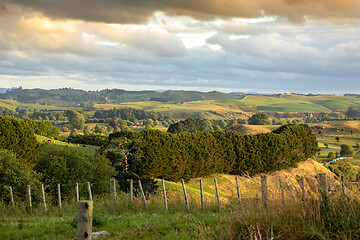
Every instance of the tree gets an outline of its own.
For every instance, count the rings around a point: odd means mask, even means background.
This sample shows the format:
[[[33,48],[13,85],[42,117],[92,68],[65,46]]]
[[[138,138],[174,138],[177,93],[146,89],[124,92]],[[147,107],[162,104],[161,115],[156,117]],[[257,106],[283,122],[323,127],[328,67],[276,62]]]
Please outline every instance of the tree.
[[[332,159],[336,158],[335,157],[335,156],[334,152],[329,152],[329,155],[328,153],[327,158]]]
[[[79,134],[77,129],[75,128],[74,127],[71,131],[70,136],[75,136]]]
[[[94,132],[97,133],[101,134],[105,132],[103,128],[99,125],[97,124],[95,127]]]
[[[205,120],[204,119],[192,118],[188,118],[188,119],[180,121],[176,123],[170,125],[167,131],[168,132],[172,133],[191,132],[201,131],[205,131],[209,130],[206,128],[207,125]]]
[[[41,184],[39,180],[39,175],[32,171],[26,166],[20,163],[16,158],[15,154],[11,151],[3,149],[0,149],[0,199],[6,202],[10,203],[9,192],[9,186],[10,186],[17,191],[13,191],[15,201],[24,201],[26,197],[26,190],[25,186],[32,185],[32,186]],[[39,196],[34,188],[32,191],[32,196],[34,200]]]
[[[71,186],[75,186],[75,182],[84,183],[88,182],[95,183],[92,190],[97,193],[104,193],[108,191],[108,182],[116,173],[109,160],[103,156],[97,153],[92,156],[85,155],[82,151],[73,150],[68,147],[63,148],[59,148],[55,146],[45,144],[40,147],[37,162],[34,168],[37,172],[41,174],[41,179],[43,183],[49,186],[55,186],[59,183]],[[64,195],[72,193],[73,189],[72,188],[63,188]],[[50,191],[56,189],[49,189]]]
[[[340,137],[336,136],[338,137],[335,137],[335,139],[338,143],[340,141]]]
[[[259,113],[252,115],[248,120],[249,124],[252,125],[270,125],[272,122],[270,118],[267,114],[263,113]]]
[[[327,149],[328,147],[328,143],[324,143],[324,145]]]
[[[86,125],[83,130],[84,135],[91,135],[92,133],[92,132],[89,126]]]
[[[69,122],[71,125],[79,130],[83,129],[83,128],[85,124],[85,119],[84,115],[81,114],[73,110],[67,110],[65,113],[67,117]]]
[[[352,146],[345,144],[343,144],[339,147],[341,147],[340,156],[353,156],[355,155],[355,151],[354,151]]]

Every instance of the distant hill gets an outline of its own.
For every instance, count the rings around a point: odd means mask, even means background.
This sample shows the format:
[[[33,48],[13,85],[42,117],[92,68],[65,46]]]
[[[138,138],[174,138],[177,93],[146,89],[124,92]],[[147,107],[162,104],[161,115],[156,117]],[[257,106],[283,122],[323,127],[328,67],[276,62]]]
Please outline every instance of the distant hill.
[[[205,93],[196,91],[167,91],[163,92],[151,91],[128,91],[120,89],[107,89],[99,91],[87,91],[69,88],[45,90],[43,89],[27,89],[17,88],[0,95],[0,98],[5,99],[13,99],[19,102],[28,103],[53,104],[60,105],[98,104],[148,101],[167,102],[176,103],[206,100],[235,99],[240,99],[243,95],[236,95],[218,92],[214,91]]]
[[[0,94],[7,93],[5,92],[9,89],[7,88],[0,88]]]

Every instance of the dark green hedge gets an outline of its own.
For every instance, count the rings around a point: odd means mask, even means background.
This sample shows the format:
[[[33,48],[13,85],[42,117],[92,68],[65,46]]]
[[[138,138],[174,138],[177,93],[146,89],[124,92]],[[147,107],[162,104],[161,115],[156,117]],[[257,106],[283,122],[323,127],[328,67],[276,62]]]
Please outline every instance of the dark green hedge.
[[[132,143],[127,147],[132,150],[129,158],[130,170],[140,175],[156,178],[163,178],[169,180],[189,179],[198,177],[202,177],[214,173],[220,173],[241,174],[246,172],[251,175],[273,171],[295,166],[298,162],[303,161],[310,157],[314,156],[317,150],[317,141],[310,128],[306,125],[285,125],[271,133],[251,135],[241,135],[236,132],[231,131],[183,133],[179,134],[173,134],[155,130],[143,131],[139,133],[129,132],[122,132],[111,134],[109,138],[109,143],[122,139],[126,139]]]
[[[108,139],[108,136],[103,135],[99,134],[91,134],[89,135],[81,135],[69,136],[67,140],[72,143],[86,144],[89,145],[101,146],[107,143]]]

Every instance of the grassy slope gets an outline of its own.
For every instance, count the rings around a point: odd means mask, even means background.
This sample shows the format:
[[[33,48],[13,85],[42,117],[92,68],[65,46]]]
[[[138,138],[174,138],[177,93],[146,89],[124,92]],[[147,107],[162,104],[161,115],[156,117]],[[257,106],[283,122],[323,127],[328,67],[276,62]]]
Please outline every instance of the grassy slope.
[[[199,101],[181,104],[154,102],[139,102],[116,104],[97,104],[95,108],[102,109],[109,109],[115,107],[133,107],[141,109],[163,112],[184,112],[189,113],[200,112],[200,113],[212,111],[221,114],[238,112],[243,114],[245,116],[250,114],[246,112],[266,111],[289,112],[327,112],[345,110],[350,106],[360,105],[360,99],[348,97],[328,95],[311,96],[293,95],[269,96],[254,96],[250,95],[240,100],[221,100]]]

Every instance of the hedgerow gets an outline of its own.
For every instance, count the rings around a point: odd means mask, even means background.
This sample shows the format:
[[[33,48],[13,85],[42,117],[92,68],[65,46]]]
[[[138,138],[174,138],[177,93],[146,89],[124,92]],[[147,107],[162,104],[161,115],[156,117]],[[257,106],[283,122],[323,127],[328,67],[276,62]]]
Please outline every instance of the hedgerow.
[[[130,151],[128,155],[127,161],[129,165],[129,170],[142,176],[170,180],[188,179],[206,176],[213,173],[219,173],[240,174],[247,173],[251,176],[260,173],[265,173],[290,167],[294,167],[298,162],[303,161],[315,155],[318,148],[316,139],[311,130],[307,125],[285,125],[270,133],[266,133],[253,135],[240,135],[239,133],[231,131],[182,133],[176,134],[164,132],[157,130],[147,130],[139,133],[129,132],[120,132],[109,135],[109,144],[120,139],[127,142],[126,147],[123,151]],[[108,152],[114,151],[109,148]]]

